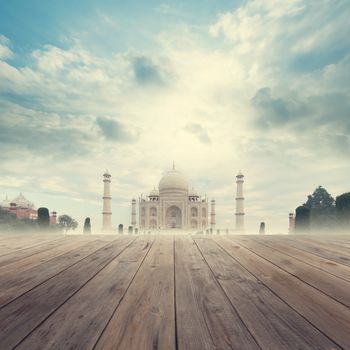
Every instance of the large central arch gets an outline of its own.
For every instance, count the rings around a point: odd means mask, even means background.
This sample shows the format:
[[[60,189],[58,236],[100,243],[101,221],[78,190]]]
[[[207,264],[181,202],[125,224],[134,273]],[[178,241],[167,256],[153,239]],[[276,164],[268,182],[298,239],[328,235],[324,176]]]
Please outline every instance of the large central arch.
[[[168,208],[166,212],[165,223],[166,228],[170,229],[181,228],[182,228],[182,213],[180,208],[174,205]]]

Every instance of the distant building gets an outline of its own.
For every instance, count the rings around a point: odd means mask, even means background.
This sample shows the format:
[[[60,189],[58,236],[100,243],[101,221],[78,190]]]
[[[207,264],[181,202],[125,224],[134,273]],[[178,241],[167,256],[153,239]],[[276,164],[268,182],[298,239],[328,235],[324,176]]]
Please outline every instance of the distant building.
[[[244,218],[245,214],[244,209],[244,200],[243,191],[244,175],[243,175],[240,170],[236,177],[237,190],[236,191],[236,214],[235,212],[236,218],[236,232],[241,233],[245,232],[244,223]]]
[[[102,215],[103,219],[102,226],[102,232],[108,233],[109,232],[114,232],[111,221],[112,217],[111,204],[111,200],[112,200],[110,187],[111,181],[111,175],[106,169],[106,171],[103,175],[104,190],[102,200],[103,198],[103,210]]]
[[[12,200],[9,200],[7,196],[1,204],[2,208],[11,212],[15,214],[18,219],[25,219],[25,218],[34,220],[37,219],[37,211],[33,203],[28,200],[24,196],[21,191],[21,193],[17,197]]]
[[[291,212],[289,214],[289,224],[288,233],[290,234],[294,233],[295,223],[295,219],[294,214],[295,213]]]
[[[188,181],[181,172],[177,171],[173,164],[173,169],[167,172],[162,178],[159,183],[159,188],[152,190],[145,200],[142,196],[139,200],[139,225],[140,229],[183,229],[202,230],[208,228],[208,202],[207,198],[203,198],[193,189],[189,191]],[[132,201],[132,225],[136,225],[136,215],[135,211],[136,201]],[[211,225],[215,227],[215,202],[213,202],[212,207],[213,212],[211,216]]]
[[[37,211],[34,204],[31,202],[20,192],[19,196],[18,196],[10,201],[7,196],[0,204],[0,207],[11,212],[15,214],[18,219],[27,219],[36,220],[38,216]],[[50,223],[53,225],[57,224],[57,211],[52,211],[50,218]]]
[[[57,212],[55,211],[53,211],[50,216],[50,225],[56,225],[57,223]]]

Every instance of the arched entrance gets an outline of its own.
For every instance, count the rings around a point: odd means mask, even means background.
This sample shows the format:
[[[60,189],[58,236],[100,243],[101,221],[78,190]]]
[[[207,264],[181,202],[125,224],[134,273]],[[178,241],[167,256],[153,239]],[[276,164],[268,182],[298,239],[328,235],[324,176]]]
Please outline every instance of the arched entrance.
[[[166,212],[166,219],[165,217],[166,228],[173,229],[178,228],[182,228],[182,215],[181,211],[179,207],[172,205],[174,206],[169,207]]]
[[[156,229],[157,228],[157,224],[156,220],[152,219],[151,218],[149,225],[151,229]]]

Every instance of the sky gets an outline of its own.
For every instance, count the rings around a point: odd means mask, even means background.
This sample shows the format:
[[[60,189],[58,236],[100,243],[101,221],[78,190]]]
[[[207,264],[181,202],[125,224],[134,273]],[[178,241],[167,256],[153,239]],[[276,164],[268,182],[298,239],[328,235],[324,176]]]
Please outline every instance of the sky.
[[[102,175],[107,168],[112,175],[112,222],[116,227],[119,223],[130,224],[131,198],[149,194],[175,160],[176,168],[184,173],[198,192],[216,200],[217,226],[234,228],[235,194],[235,175],[241,170],[245,176],[246,227],[248,232],[257,232],[260,221],[266,222],[266,231],[270,233],[287,233],[288,213],[306,201],[306,197],[319,185],[324,186],[334,197],[350,190],[350,4],[348,0],[257,0],[251,1],[195,0],[159,1],[66,0],[56,1],[30,0],[0,1],[0,198],[17,196],[20,191],[38,207],[44,206],[61,214],[68,214],[77,219],[80,225],[77,231],[81,232],[84,218],[91,217],[93,231],[99,231],[102,224]]]

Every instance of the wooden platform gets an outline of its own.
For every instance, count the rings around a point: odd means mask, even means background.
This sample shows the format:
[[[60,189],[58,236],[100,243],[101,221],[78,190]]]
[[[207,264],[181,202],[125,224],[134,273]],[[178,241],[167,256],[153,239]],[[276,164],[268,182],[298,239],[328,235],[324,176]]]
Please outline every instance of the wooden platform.
[[[92,236],[38,236],[0,236],[0,349],[125,349],[129,350],[156,349],[168,350],[245,349],[281,350],[286,349],[350,349],[350,237],[236,236]]]

